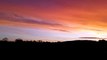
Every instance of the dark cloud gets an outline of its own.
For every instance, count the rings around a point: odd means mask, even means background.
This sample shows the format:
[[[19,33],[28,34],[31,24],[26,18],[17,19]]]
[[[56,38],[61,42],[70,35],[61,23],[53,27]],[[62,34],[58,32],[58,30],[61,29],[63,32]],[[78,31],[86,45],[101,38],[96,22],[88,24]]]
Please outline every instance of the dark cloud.
[[[68,30],[60,29],[51,29],[54,30],[64,32],[70,32]]]
[[[49,25],[53,25],[51,26],[56,25],[62,25],[58,23],[50,20],[51,21],[47,20],[49,21],[37,19],[35,17],[35,19],[23,16],[17,15],[19,14],[11,13],[7,13],[1,12],[0,15],[0,20],[5,20],[15,22],[27,23],[32,24],[38,24]]]
[[[102,38],[96,37],[80,37],[78,38],[87,39],[100,39]]]

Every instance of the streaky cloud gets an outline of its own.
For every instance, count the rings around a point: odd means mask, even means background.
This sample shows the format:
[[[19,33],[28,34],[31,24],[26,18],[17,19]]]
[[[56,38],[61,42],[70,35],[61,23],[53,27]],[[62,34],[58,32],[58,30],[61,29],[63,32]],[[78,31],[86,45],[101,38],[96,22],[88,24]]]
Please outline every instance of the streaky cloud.
[[[87,39],[101,39],[103,38],[95,37],[80,37],[78,38]]]
[[[60,25],[62,25],[54,21],[49,21],[48,19],[48,21],[40,19],[35,19],[37,18],[33,19],[35,18],[31,18],[24,16],[19,15],[15,13],[10,13],[0,12],[0,20],[3,20],[15,22],[27,23],[32,24],[36,24],[49,25],[57,25],[55,26]]]
[[[68,30],[60,29],[52,29],[52,30],[64,32],[70,32]]]

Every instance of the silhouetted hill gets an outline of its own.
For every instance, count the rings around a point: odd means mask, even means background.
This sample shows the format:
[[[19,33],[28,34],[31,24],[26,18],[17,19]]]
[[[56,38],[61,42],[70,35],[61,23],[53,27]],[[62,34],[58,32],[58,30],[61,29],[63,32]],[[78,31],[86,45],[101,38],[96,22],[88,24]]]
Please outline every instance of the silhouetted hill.
[[[32,41],[25,41],[21,40],[17,40],[14,42],[4,41],[0,41],[0,48],[72,48],[70,49],[75,48],[96,48],[96,49],[100,48],[98,49],[102,48],[107,49],[107,41],[103,40],[98,41],[84,40],[78,40],[72,41],[58,42],[46,42],[38,41],[40,42]]]
[[[16,40],[15,42],[5,41],[0,41],[0,49],[12,49],[21,50],[25,49],[26,50],[31,49],[35,51],[40,51],[38,52],[46,50],[47,51],[52,51],[52,50],[60,52],[60,51],[65,50],[62,52],[72,53],[76,52],[77,53],[82,53],[87,52],[85,53],[90,53],[90,50],[92,54],[92,52],[96,53],[103,52],[105,53],[106,52],[107,54],[107,41],[103,40],[96,41],[86,40],[79,40],[71,41],[57,42],[50,42],[36,41],[24,41],[20,39]]]

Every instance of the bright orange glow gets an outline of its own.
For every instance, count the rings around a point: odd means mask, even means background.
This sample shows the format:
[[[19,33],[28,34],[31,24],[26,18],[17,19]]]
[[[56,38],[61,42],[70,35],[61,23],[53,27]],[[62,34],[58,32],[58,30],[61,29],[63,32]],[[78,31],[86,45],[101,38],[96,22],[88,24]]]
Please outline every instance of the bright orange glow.
[[[107,18],[107,1],[105,0],[52,0],[50,1],[46,0],[36,1],[30,0],[32,1],[24,0],[16,0],[16,2],[12,0],[11,2],[1,1],[0,6],[0,13],[0,26],[9,26],[16,27],[28,28],[32,29],[39,28],[46,30],[62,32],[69,34],[67,35],[75,36],[72,34],[79,33],[81,34],[77,34],[77,37],[81,37],[82,32],[84,37],[85,36],[93,36],[101,38],[106,38],[107,36]],[[1,16],[1,15],[5,14],[3,15],[5,16]],[[14,15],[15,13],[16,15],[15,17]],[[85,35],[83,34],[87,34],[88,35]],[[19,17],[17,17],[18,14]],[[10,18],[10,19],[8,18],[9,16]],[[60,34],[59,32],[58,34]],[[11,15],[13,16],[10,16]],[[3,17],[5,18],[2,18]],[[18,19],[20,20],[17,20]]]

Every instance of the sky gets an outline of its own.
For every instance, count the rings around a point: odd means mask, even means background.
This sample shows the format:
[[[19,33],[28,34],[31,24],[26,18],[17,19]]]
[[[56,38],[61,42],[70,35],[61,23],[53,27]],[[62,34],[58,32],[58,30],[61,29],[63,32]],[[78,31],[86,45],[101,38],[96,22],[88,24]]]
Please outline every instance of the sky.
[[[38,40],[55,41],[63,41],[79,39],[93,39],[95,40],[101,38],[106,38],[107,36],[107,0],[0,0],[0,39],[5,38],[3,37],[8,37],[10,41],[11,40],[14,41],[14,39],[19,38],[21,38],[25,40]]]

